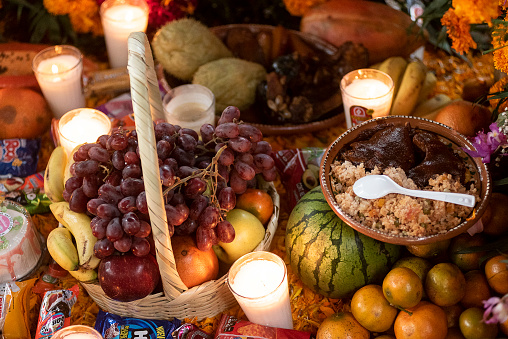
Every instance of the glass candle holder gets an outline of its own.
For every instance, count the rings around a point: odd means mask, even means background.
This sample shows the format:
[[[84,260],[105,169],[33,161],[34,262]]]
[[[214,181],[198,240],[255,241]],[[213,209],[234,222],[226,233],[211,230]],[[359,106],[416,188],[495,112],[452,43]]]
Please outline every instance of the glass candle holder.
[[[239,258],[230,268],[227,281],[229,287],[248,319],[252,322],[261,325],[289,329],[293,329],[293,325],[291,309],[289,298],[289,291],[286,266],[283,260],[277,255],[270,252],[260,251],[255,251],[247,254]]]
[[[54,333],[51,337],[53,339],[103,339],[102,335],[98,331],[91,327],[83,325],[72,325],[61,329]]]
[[[380,117],[389,115],[394,91],[394,83],[389,75],[381,71],[373,69],[359,69],[350,72],[343,77],[340,84],[343,103],[347,127],[350,128],[372,118]]]
[[[67,112],[76,108],[85,107],[85,98],[82,83],[83,57],[80,51],[76,48],[72,46],[62,45],[49,47],[39,52],[34,58],[32,62],[32,68],[42,92],[50,108],[57,119]]]
[[[58,134],[60,146],[63,146],[69,156],[73,149],[77,146],[84,143],[95,143],[100,135],[109,134],[111,127],[111,120],[102,112],[94,109],[86,108],[80,108],[68,112],[59,120],[58,127]]]
[[[210,124],[215,125],[215,96],[207,87],[196,84],[186,84],[171,89],[165,96],[163,100],[163,108],[166,121],[174,125],[178,125],[184,128],[189,128],[194,130],[200,134],[200,129],[203,124]]]
[[[128,57],[128,38],[131,32],[145,32],[147,27],[148,22],[149,8],[145,0],[107,0],[100,5],[100,13],[110,65],[112,68],[123,67],[127,67]]]

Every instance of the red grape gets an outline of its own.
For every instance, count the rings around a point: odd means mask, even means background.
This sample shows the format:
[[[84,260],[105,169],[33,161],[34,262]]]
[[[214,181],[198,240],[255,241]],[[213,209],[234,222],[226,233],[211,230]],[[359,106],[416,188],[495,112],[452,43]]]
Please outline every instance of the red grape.
[[[255,176],[255,170],[249,165],[241,161],[236,161],[234,167],[238,174],[243,180],[247,181],[253,179]]]
[[[123,151],[114,151],[111,157],[111,162],[112,160],[113,167],[119,170],[123,170],[123,169],[125,166],[125,156]]]
[[[230,178],[229,183],[230,187],[234,190],[236,194],[242,194],[246,191],[247,187],[247,185],[246,181],[239,176],[238,172],[234,169],[233,169],[230,174]]]
[[[219,209],[215,206],[211,205],[208,205],[199,216],[197,221],[200,227],[213,228],[216,226],[219,221],[220,215]]]
[[[132,237],[125,234],[122,237],[113,243],[116,250],[123,253],[127,252],[131,249],[132,241]]]
[[[100,136],[99,136],[96,142],[96,143],[100,144],[103,148],[106,148],[107,146],[107,140],[109,139],[109,135],[102,135]]]
[[[237,107],[233,106],[227,106],[223,111],[220,118],[219,119],[217,124],[220,125],[224,123],[231,122],[232,122],[236,119],[238,120],[240,117],[240,111]]]
[[[195,177],[187,181],[184,187],[184,196],[187,198],[192,198],[197,196],[204,192],[206,190],[207,184],[203,179]]]
[[[262,154],[255,154],[253,158],[254,158],[254,162],[257,167],[263,170],[267,170],[275,166],[275,164],[274,160],[270,155],[261,153]]]
[[[187,211],[187,215],[184,215],[185,211],[181,206],[177,205],[178,207],[167,204],[165,207],[167,220],[169,224],[176,226],[180,225],[187,219],[188,213]]]
[[[174,144],[172,144],[169,142],[165,140],[159,140],[156,145],[157,154],[159,158],[163,160],[169,157],[174,148]]]
[[[135,237],[144,238],[148,237],[150,235],[151,231],[151,226],[147,221],[141,220],[140,221],[140,227],[139,231],[135,234]]]
[[[239,136],[240,137],[233,138],[229,140],[228,144],[233,150],[237,152],[244,153],[249,151],[252,145],[252,143],[247,139],[243,137]]]
[[[151,247],[149,242],[146,238],[134,237],[132,241],[131,249],[133,254],[139,257],[142,257],[147,255],[150,253],[150,249]]]
[[[120,133],[115,133],[110,136],[110,137],[107,142],[107,147],[108,149],[117,150],[122,150],[126,148],[128,144],[127,138],[124,134]]]
[[[202,251],[207,251],[211,249],[213,244],[215,233],[213,229],[199,226],[196,230],[196,241],[198,249]]]
[[[82,186],[84,194],[89,198],[93,198],[97,196],[99,184],[97,176],[87,176],[83,178],[83,184]]]
[[[88,154],[89,158],[96,161],[105,163],[109,162],[110,158],[110,153],[99,145],[96,145],[96,146],[89,149]]]
[[[169,203],[174,206],[175,206],[178,204],[182,204],[185,202],[185,198],[182,193],[177,193],[175,192]]]
[[[109,184],[113,186],[118,186],[121,184],[122,178],[122,172],[118,170],[114,170],[116,171],[113,171],[105,178],[104,183]]]
[[[276,167],[272,167],[272,168],[265,170],[263,170],[262,175],[265,181],[274,181],[277,177],[277,171]]]
[[[124,197],[120,190],[115,186],[106,183],[106,184],[101,185],[101,186],[98,190],[99,199],[100,198],[107,202],[111,204],[117,205],[120,200]]]
[[[165,122],[161,122],[157,124],[156,124],[154,128],[155,134],[156,139],[159,140],[163,138],[165,136],[170,136],[176,133],[176,130],[172,124]]]
[[[93,143],[86,143],[79,147],[77,151],[73,154],[73,157],[74,161],[78,162],[79,161],[83,161],[89,159],[89,155],[88,153],[90,149],[97,146],[97,144]]]
[[[97,217],[94,217],[91,222],[91,226],[92,234],[98,239],[102,239],[106,237],[106,231],[108,223],[109,223],[108,220]]]
[[[239,135],[248,139],[252,142],[258,142],[262,140],[263,136],[262,132],[256,127],[248,124],[240,124],[239,127]]]
[[[140,166],[136,164],[127,164],[122,171],[122,178],[125,179],[130,177],[131,178],[141,178],[142,174],[142,170]]]
[[[272,152],[272,148],[270,144],[266,141],[263,140],[256,143],[254,150],[253,148],[253,153],[256,154],[260,153],[269,154]]]
[[[195,159],[194,154],[193,152],[188,152],[179,147],[175,147],[174,151],[173,149],[172,155],[178,163],[182,166],[194,166]]]
[[[196,148],[197,144],[197,140],[192,136],[188,134],[184,134],[177,137],[177,145],[187,152],[194,151]]]
[[[220,165],[227,166],[232,165],[234,161],[234,153],[232,149],[228,147],[223,150],[219,157],[218,162]]]
[[[141,226],[140,221],[137,215],[133,212],[128,212],[121,218],[122,227],[125,233],[129,235],[134,235],[140,230]]]
[[[140,163],[140,159],[138,155],[137,155],[135,151],[129,151],[125,153],[124,158],[125,164],[138,164]]]
[[[220,191],[218,195],[218,201],[221,208],[227,211],[228,211],[234,208],[236,204],[236,195],[234,191],[231,187],[226,187]]]
[[[82,188],[78,188],[72,192],[69,203],[69,209],[77,213],[85,213],[87,210],[87,206],[88,198],[84,193]]]
[[[115,205],[111,204],[104,203],[104,204],[99,205],[96,210],[96,215],[104,219],[108,219],[109,220],[116,217],[119,217],[121,214],[117,207]]]
[[[96,215],[97,213],[97,207],[105,203],[107,203],[103,200],[98,198],[96,198],[88,201],[87,205],[87,209],[91,214]]]
[[[213,125],[209,124],[203,124],[200,129],[200,131],[201,137],[204,143],[207,143],[213,140],[213,136],[215,129]]]
[[[77,177],[73,176],[68,179],[65,184],[65,190],[66,190],[70,193],[71,193],[76,189],[82,186],[83,182],[83,178],[81,177]]]
[[[144,191],[143,190],[136,198],[136,206],[139,212],[143,213],[144,214],[148,214],[148,208],[146,196],[146,192]]]
[[[175,228],[175,233],[179,235],[189,235],[193,234],[196,230],[198,226],[197,222],[194,220],[190,218],[186,219],[182,224]]]
[[[94,254],[97,258],[102,259],[104,259],[109,256],[113,254],[115,250],[113,243],[108,239],[104,238],[97,241],[94,246]]]
[[[76,162],[74,163],[75,167],[74,166],[75,176],[82,177],[83,177],[97,173],[99,169],[99,164],[97,161],[93,160],[84,160],[86,161]]]
[[[116,218],[111,219],[107,226],[106,231],[106,236],[110,241],[114,242],[120,239],[124,234],[124,232],[121,225],[120,218],[116,217]]]
[[[178,132],[179,136],[188,135],[194,138],[196,142],[199,140],[199,136],[197,132],[192,129],[188,128],[181,128]]]
[[[237,157],[238,160],[243,162],[249,165],[252,165],[254,162],[254,158],[252,154],[248,153],[240,153],[242,154],[238,154]]]
[[[173,185],[176,179],[175,173],[173,169],[173,168],[168,165],[163,165],[159,167],[159,172],[161,181],[163,186],[169,186]]]
[[[194,199],[191,204],[189,210],[189,218],[195,220],[197,220],[199,216],[202,212],[208,205],[209,201],[208,197],[201,195],[200,195]]]
[[[233,122],[228,122],[217,126],[215,129],[215,135],[220,138],[229,138],[227,139],[235,138],[239,136],[240,132],[239,128],[237,124]]]
[[[224,243],[228,243],[232,242],[235,238],[235,230],[231,223],[226,220],[222,220],[224,221],[220,221],[215,229],[215,232],[217,236],[218,240]]]
[[[136,196],[140,194],[140,193],[144,191],[144,183],[143,179],[133,178],[126,178],[121,182],[120,187],[121,193],[126,196]]]

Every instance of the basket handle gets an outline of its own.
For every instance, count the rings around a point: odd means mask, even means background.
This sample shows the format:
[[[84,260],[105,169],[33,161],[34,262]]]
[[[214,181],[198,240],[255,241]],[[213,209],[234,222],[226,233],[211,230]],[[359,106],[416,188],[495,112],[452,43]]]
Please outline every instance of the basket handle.
[[[187,289],[177,272],[169,234],[158,164],[153,121],[164,118],[162,103],[157,81],[152,54],[147,36],[142,32],[132,32],[128,40],[128,69],[130,80],[131,94],[136,128],[147,201],[156,251],[156,255],[165,294],[169,299],[174,299]]]

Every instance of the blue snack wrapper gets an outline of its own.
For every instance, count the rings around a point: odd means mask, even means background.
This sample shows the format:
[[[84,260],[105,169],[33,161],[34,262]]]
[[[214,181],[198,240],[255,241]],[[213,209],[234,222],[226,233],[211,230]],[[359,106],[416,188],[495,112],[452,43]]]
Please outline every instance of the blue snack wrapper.
[[[38,154],[40,149],[41,143],[40,139],[0,139],[0,176],[6,176],[25,177],[36,173],[38,160]]]
[[[150,339],[171,338],[171,333],[179,327],[181,326],[181,321],[175,318],[171,321],[167,320],[160,320],[142,319],[123,317],[107,312],[99,310],[95,324],[95,329],[102,335],[104,339],[136,338],[143,339]]]

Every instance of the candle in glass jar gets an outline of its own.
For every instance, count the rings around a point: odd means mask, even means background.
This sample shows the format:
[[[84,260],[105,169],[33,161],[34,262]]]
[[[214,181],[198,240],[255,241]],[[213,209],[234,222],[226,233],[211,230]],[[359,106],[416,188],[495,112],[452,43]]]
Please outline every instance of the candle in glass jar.
[[[54,333],[51,337],[53,339],[101,339],[103,338],[99,332],[93,328],[88,326],[82,325],[72,325],[63,328]]]
[[[228,277],[228,283],[230,288],[249,321],[262,325],[289,329],[293,328],[286,268],[285,264],[281,258],[274,254],[269,252],[258,251],[246,254],[235,262],[231,268]]]
[[[55,117],[59,118],[68,111],[76,108],[85,107],[85,99],[82,87],[82,74],[83,66],[81,53],[75,48],[71,46],[54,46],[46,49],[37,54],[34,58],[33,63],[33,69],[42,92]]]
[[[393,96],[393,81],[389,75],[383,72],[373,69],[359,69],[351,72],[345,75],[341,81],[341,90],[347,126],[349,128],[369,119],[389,115]]]
[[[127,44],[130,33],[139,31],[144,32],[147,26],[149,13],[148,6],[144,0],[107,0],[102,4],[100,9],[103,28],[110,65],[112,68],[119,67],[123,67],[127,66],[128,58],[128,48]]]
[[[100,135],[109,134],[111,127],[111,122],[105,114],[95,109],[83,108],[85,109],[78,109],[67,112],[60,120],[58,126],[58,133],[60,145],[64,147],[68,155],[70,155],[73,149],[77,146],[84,143],[92,143],[96,141]]]

